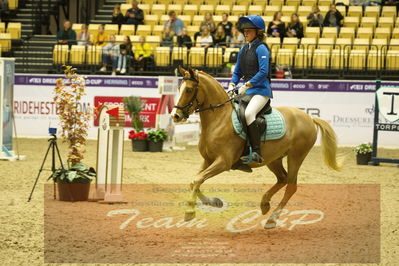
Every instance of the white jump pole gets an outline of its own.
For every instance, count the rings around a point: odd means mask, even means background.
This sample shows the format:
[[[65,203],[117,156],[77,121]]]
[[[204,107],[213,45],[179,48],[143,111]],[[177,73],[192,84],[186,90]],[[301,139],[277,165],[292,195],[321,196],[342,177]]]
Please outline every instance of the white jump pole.
[[[95,200],[102,200],[109,203],[116,202],[123,202],[122,190],[123,158],[124,132],[125,116],[124,109],[119,106],[113,105],[103,105],[100,110],[99,115],[99,123],[97,149],[97,175],[95,192],[93,198]]]

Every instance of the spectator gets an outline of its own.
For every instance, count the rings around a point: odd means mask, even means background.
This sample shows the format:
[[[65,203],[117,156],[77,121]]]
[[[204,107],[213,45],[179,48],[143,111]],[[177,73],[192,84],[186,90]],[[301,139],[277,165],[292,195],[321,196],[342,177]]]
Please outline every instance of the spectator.
[[[238,30],[237,26],[233,26],[232,29],[231,34],[230,47],[233,48],[240,48],[243,46],[245,39],[244,35]]]
[[[72,28],[72,23],[68,20],[64,22],[64,29],[58,31],[56,38],[58,44],[67,44],[70,46],[76,43],[76,33]]]
[[[114,8],[112,18],[112,24],[118,24],[120,30],[121,25],[125,23],[125,18],[123,14],[121,13],[121,9],[119,4],[118,4],[114,6]]]
[[[201,29],[203,26],[207,26],[210,31],[210,33],[214,33],[215,29],[215,24],[213,20],[212,14],[208,12],[204,15],[204,20],[201,22],[200,27]]]
[[[382,5],[387,6],[396,6],[397,12],[399,11],[399,0],[388,0],[383,2],[384,4]]]
[[[144,14],[143,10],[138,7],[138,2],[135,0],[132,3],[132,8],[128,9],[126,13],[126,23],[135,25],[135,33],[137,30],[137,26],[140,25],[144,24]]]
[[[100,71],[105,73],[107,64],[111,64],[112,66],[112,76],[115,76],[120,52],[120,48],[118,44],[115,41],[115,35],[110,35],[109,37],[109,41],[103,48],[102,61],[103,65]]]
[[[214,45],[215,47],[219,47],[226,48],[228,44],[230,41],[230,36],[227,36],[224,29],[223,25],[221,25],[219,24],[214,35]]]
[[[118,60],[118,65],[116,71],[122,73],[120,74],[125,74],[126,72],[127,61],[133,58],[132,45],[131,41],[129,37],[130,36],[125,36],[123,41],[124,42],[120,44],[119,47],[120,52]]]
[[[104,29],[104,25],[100,25],[98,29],[98,33],[95,36],[94,41],[94,45],[100,46],[104,47],[106,44],[107,38],[109,37],[105,34]]]
[[[274,15],[273,20],[268,25],[267,31],[267,35],[270,37],[280,37],[282,40],[285,35],[285,25],[282,21],[281,19],[282,13],[280,12],[276,12]]]
[[[341,20],[343,20],[343,17],[341,13],[337,10],[335,5],[333,4],[330,5],[330,10],[328,11],[324,20],[323,26],[328,27],[337,27],[339,31],[339,29],[341,24]]]
[[[185,28],[183,28],[180,35],[178,36],[177,37],[177,42],[179,47],[181,47],[185,46],[189,49],[191,48],[193,44],[192,43],[191,37],[187,35],[187,29]]]
[[[151,46],[147,43],[146,43],[144,38],[142,35],[139,40],[139,43],[134,46],[134,56],[140,71],[142,71],[146,68],[153,63]]]
[[[82,24],[81,31],[78,35],[77,40],[78,41],[77,44],[80,45],[85,45],[85,46],[89,45],[90,41],[90,33],[88,32],[88,28],[86,24]]]
[[[194,40],[197,41],[198,37],[200,37],[201,36],[203,31],[206,26],[202,26],[201,28],[200,26],[200,31],[195,33],[194,36]]]
[[[175,11],[169,11],[168,16],[169,14],[169,20],[165,22],[164,27],[165,30],[168,26],[176,35],[180,35],[181,32],[184,27],[184,24],[182,20],[178,18],[177,17]]]
[[[7,9],[8,11],[8,0],[0,0],[0,10],[6,11]]]
[[[320,12],[320,8],[319,10],[318,6],[314,6],[313,9],[312,13],[311,13],[307,16],[308,24],[309,27],[319,27],[321,28],[323,24],[323,17],[321,13]]]
[[[170,27],[166,27],[162,35],[162,39],[161,46],[173,48],[173,40],[174,34],[171,30]]]
[[[304,36],[303,33],[303,25],[300,21],[298,15],[295,13],[291,15],[291,20],[287,27],[286,34],[287,37],[295,37],[299,39],[300,39]]]
[[[233,26],[231,22],[228,21],[228,15],[227,13],[223,13],[222,16],[222,22],[219,23],[218,26],[221,25],[223,26],[224,30],[226,35],[231,37],[231,31]]]
[[[212,36],[208,27],[204,26],[202,31],[201,36],[198,37],[197,44],[198,47],[202,47],[207,48],[213,45],[213,40]]]
[[[362,6],[364,12],[366,6],[380,6],[382,5],[382,1],[380,0],[350,0],[349,3],[349,5],[360,6]],[[387,5],[389,1],[383,1],[385,2],[384,5]]]

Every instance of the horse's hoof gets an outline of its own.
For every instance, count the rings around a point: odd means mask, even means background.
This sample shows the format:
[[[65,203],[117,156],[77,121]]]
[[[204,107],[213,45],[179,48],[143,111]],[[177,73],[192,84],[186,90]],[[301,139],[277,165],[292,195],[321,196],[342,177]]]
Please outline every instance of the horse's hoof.
[[[190,210],[186,210],[188,211],[185,211],[185,216],[184,220],[186,221],[190,221],[195,218],[195,211]]]
[[[264,228],[265,229],[274,229],[276,226],[276,222],[273,220],[269,220],[265,223]]]
[[[210,204],[212,207],[221,208],[223,207],[223,201],[218,198],[214,197],[210,199]]]
[[[266,203],[261,202],[260,206],[262,214],[263,215],[267,214],[267,213],[270,209],[270,203],[268,202],[264,202]]]

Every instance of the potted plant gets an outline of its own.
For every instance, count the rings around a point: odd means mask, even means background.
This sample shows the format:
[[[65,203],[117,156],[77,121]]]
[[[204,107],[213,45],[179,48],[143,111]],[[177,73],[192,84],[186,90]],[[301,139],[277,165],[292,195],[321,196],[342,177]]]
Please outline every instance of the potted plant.
[[[167,134],[166,130],[162,129],[153,129],[155,130],[150,130],[148,133],[149,147],[149,151],[152,152],[162,152],[163,147],[163,143],[167,138],[168,135]]]
[[[148,151],[147,134],[143,130],[144,123],[140,118],[140,114],[143,108],[144,102],[138,97],[131,96],[123,98],[124,107],[130,115],[132,120],[132,126],[134,130],[129,131],[129,137],[132,141],[132,151]]]
[[[354,152],[356,153],[356,158],[358,166],[359,165],[368,165],[368,162],[371,161],[371,157],[373,149],[371,142],[366,144],[364,143],[359,145],[354,148]]]
[[[96,175],[95,171],[92,167],[88,168],[85,164],[81,163],[77,163],[72,166],[67,168],[63,167],[55,171],[50,177],[57,183],[59,199],[62,201],[86,201],[88,198],[90,187],[90,183]]]
[[[61,78],[57,80],[54,92],[54,100],[60,120],[61,130],[61,135],[64,142],[68,142],[68,157],[67,164],[54,172],[50,177],[57,183],[59,194],[59,199],[68,201],[87,200],[88,198],[91,180],[96,176],[95,172],[93,168],[89,168],[81,162],[83,160],[88,132],[90,118],[92,114],[90,110],[85,112],[81,107],[81,100],[85,93],[85,79],[77,74],[76,69],[66,65],[64,72],[65,72],[65,79]]]
[[[129,139],[133,140],[132,141],[132,150],[138,152],[148,151],[148,139],[147,141],[148,134],[142,131],[141,132],[137,132],[133,130],[132,130],[130,131],[129,132]]]

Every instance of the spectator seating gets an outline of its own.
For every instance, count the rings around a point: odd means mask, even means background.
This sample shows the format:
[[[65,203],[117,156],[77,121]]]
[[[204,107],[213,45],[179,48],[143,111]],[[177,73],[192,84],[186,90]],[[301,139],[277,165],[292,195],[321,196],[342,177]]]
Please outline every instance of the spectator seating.
[[[143,0],[139,7],[145,12],[145,25],[139,25],[136,33],[133,25],[124,25],[119,29],[117,25],[108,24],[104,26],[106,34],[117,34],[117,41],[122,41],[125,36],[130,36],[133,42],[137,42],[140,36],[145,36],[154,51],[155,65],[160,66],[167,66],[174,60],[179,60],[197,67],[206,65],[210,67],[217,67],[229,60],[232,50],[237,52],[238,48],[210,48],[194,47],[188,51],[186,47],[159,47],[164,29],[164,23],[169,19],[168,12],[175,11],[178,17],[184,22],[189,36],[193,39],[194,34],[200,30],[199,26],[204,19],[205,13],[211,13],[216,24],[222,20],[222,13],[229,13],[229,21],[236,22],[240,14],[261,14],[267,25],[272,20],[275,12],[282,11],[282,22],[289,24],[293,12],[298,14],[303,25],[305,38],[299,39],[285,37],[280,44],[280,38],[267,38],[266,42],[271,50],[273,63],[303,68],[307,67],[340,69],[345,66],[351,69],[380,69],[384,64],[393,69],[399,69],[399,20],[395,7],[385,6],[380,10],[375,6],[368,6],[364,9],[360,6],[349,6],[347,11],[345,6],[336,6],[344,17],[343,24],[339,30],[334,27],[325,27],[321,30],[317,27],[307,27],[307,15],[312,12],[312,7],[317,4],[323,16],[328,12],[330,4],[336,2],[350,2],[346,0],[295,0],[291,1],[277,0],[262,1],[228,0],[223,1],[201,0]],[[101,62],[101,47],[92,46],[86,50],[74,44],[70,49],[58,46],[54,50],[56,62],[68,60],[77,64],[86,60],[93,64]],[[18,26],[13,25],[6,27],[4,23],[0,23],[0,34],[5,34],[9,33],[11,38],[18,38]],[[3,51],[10,46],[10,41],[5,42],[5,35],[0,35],[0,41]],[[97,35],[98,25],[92,23],[88,29],[93,36]],[[124,15],[131,6],[131,0],[120,6]],[[82,27],[79,23],[72,26],[78,33]]]

